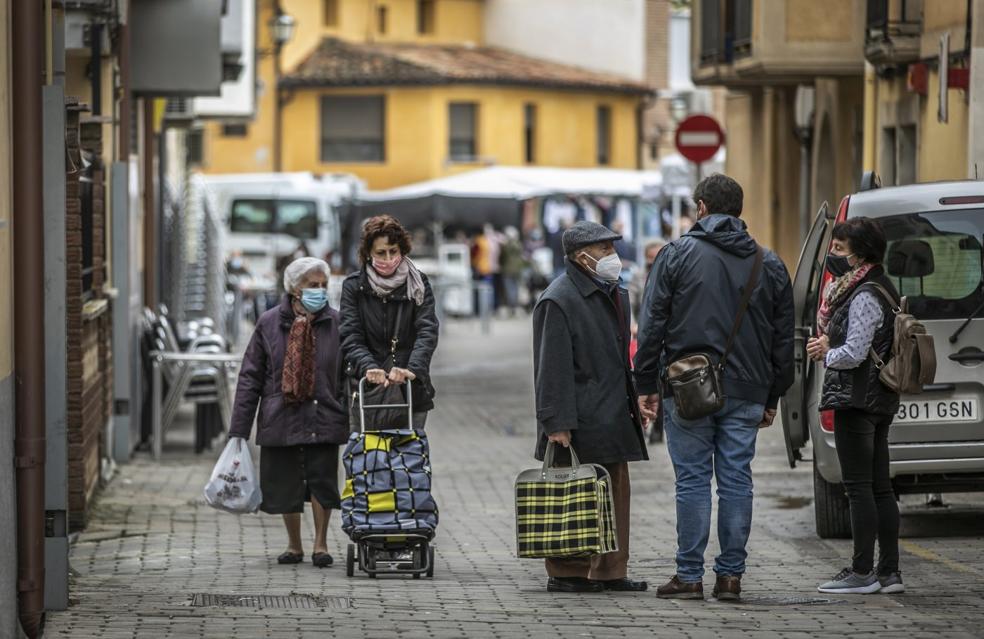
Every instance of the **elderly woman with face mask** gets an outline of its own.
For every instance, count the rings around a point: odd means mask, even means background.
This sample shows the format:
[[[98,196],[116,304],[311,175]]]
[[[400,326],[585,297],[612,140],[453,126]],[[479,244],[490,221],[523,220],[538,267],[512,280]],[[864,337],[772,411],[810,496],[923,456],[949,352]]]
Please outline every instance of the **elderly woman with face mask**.
[[[384,215],[371,218],[365,224],[359,247],[361,270],[347,277],[343,284],[341,303],[341,339],[349,374],[354,381],[365,376],[370,384],[388,386],[392,384],[401,385],[410,379],[413,404],[413,428],[424,428],[428,413],[434,406],[435,391],[430,379],[430,363],[438,342],[439,324],[436,314],[434,296],[427,278],[409,258],[411,243],[409,234],[395,218]]]
[[[261,315],[245,352],[239,377],[229,436],[249,439],[255,418],[257,425],[256,443],[260,446],[260,484],[263,500],[260,509],[266,513],[283,515],[288,537],[288,549],[277,558],[279,564],[295,564],[303,561],[304,555],[300,532],[301,515],[305,501],[310,501],[316,529],[311,562],[317,567],[326,567],[334,562],[327,548],[326,533],[331,509],[340,507],[337,477],[338,471],[339,445],[345,442],[349,433],[342,386],[338,312],[326,305],[330,269],[323,260],[303,256],[289,264],[284,271],[285,294],[280,304]]]

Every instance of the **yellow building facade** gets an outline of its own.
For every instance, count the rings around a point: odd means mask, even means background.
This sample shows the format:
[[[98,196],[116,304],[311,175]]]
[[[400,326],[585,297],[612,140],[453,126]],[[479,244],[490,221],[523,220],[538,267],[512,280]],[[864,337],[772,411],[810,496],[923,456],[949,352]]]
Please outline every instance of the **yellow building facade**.
[[[372,189],[385,189],[489,165],[540,165],[544,166],[638,168],[638,113],[648,91],[642,84],[482,46],[482,0],[345,0],[306,2],[282,0],[281,9],[296,20],[296,32],[281,54],[282,72],[278,77],[272,43],[263,26],[275,16],[272,2],[260,3],[257,113],[252,120],[230,127],[228,122],[205,124],[202,170],[210,173],[271,172],[275,166],[277,94],[271,87],[279,86],[282,129],[280,140],[281,170],[356,174]],[[381,112],[379,124],[367,123],[381,148],[360,159],[358,152],[330,151],[332,127],[350,130],[362,127],[356,113],[348,112],[346,121],[333,120],[332,105],[358,104],[358,98]]]
[[[956,0],[925,1],[917,3],[891,0],[881,22],[869,26],[869,40],[881,46],[868,45],[866,53],[868,61],[865,78],[865,129],[864,162],[866,169],[876,171],[886,186],[891,185],[966,178],[968,161],[969,113],[965,88],[950,87],[946,94],[947,117],[945,122],[940,120],[940,39],[945,34],[949,34],[949,68],[966,69],[969,65],[967,35],[968,3]]]

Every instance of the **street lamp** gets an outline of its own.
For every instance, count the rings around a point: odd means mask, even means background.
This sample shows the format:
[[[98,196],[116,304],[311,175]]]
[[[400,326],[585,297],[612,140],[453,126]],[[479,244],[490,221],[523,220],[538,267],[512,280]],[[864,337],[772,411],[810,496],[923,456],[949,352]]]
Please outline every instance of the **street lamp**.
[[[280,48],[291,40],[295,26],[295,21],[293,17],[284,13],[278,9],[278,13],[269,23],[271,39],[276,47]]]
[[[273,168],[275,172],[280,172],[282,168],[282,121],[281,114],[283,103],[279,86],[281,74],[281,50],[292,38],[295,26],[295,21],[293,17],[283,12],[279,5],[276,8],[275,15],[268,24],[271,39],[274,46],[274,91],[275,103],[273,144],[274,148]]]

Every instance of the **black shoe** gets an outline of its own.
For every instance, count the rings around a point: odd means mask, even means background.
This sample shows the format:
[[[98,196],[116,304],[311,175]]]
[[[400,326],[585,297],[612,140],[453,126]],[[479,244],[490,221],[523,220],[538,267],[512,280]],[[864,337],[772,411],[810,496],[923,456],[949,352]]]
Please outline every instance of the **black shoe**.
[[[315,567],[322,568],[331,566],[333,563],[333,557],[329,553],[326,552],[322,553],[315,553],[311,555],[312,563]]]
[[[626,578],[602,581],[604,589],[609,591],[642,592],[648,590],[648,585],[646,581],[637,581],[624,577]]]
[[[564,578],[558,577],[548,577],[547,590],[549,592],[581,593],[594,592],[602,592],[604,588],[602,582],[589,580],[585,578],[577,577]]]
[[[278,564],[284,565],[287,564],[297,564],[302,562],[304,557],[303,553],[294,553],[290,551],[286,551],[277,557]]]

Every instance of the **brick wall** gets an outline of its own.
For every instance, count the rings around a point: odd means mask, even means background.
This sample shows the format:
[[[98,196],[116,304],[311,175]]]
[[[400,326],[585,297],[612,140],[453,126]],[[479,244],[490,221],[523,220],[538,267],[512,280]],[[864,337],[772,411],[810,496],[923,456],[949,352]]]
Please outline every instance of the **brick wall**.
[[[106,238],[105,171],[102,167],[102,125],[96,122],[81,122],[83,109],[73,97],[67,100],[67,124],[66,141],[70,163],[66,179],[66,279],[67,379],[67,422],[69,453],[69,524],[72,531],[84,528],[92,498],[99,486],[101,459],[109,443],[101,441],[111,412],[112,390],[112,318],[108,301],[104,298],[103,289],[106,283],[105,262]],[[83,248],[84,237],[80,180],[82,174],[81,149],[93,154],[95,160],[90,175],[92,181],[92,275],[89,290],[84,287]]]

